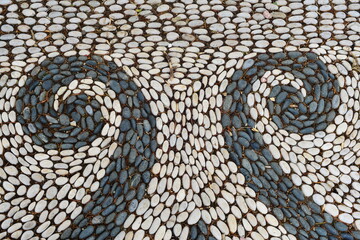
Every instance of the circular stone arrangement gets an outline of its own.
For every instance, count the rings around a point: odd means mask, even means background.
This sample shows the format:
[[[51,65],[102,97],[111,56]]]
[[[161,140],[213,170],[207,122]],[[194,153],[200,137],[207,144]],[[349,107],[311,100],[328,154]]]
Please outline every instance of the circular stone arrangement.
[[[52,60],[48,59],[42,62],[40,66],[36,67],[32,70],[23,87],[18,90],[16,97],[16,106],[17,120],[21,125],[25,134],[31,136],[32,141],[38,146],[43,147],[47,150],[75,150],[88,145],[96,139],[104,136],[117,138],[118,133],[114,131],[120,127],[122,118],[120,114],[122,110],[120,102],[116,95],[127,88],[121,89],[120,85],[121,81],[117,82],[120,76],[124,79],[122,84],[127,87],[128,83],[125,82],[127,78],[122,72],[118,75],[114,70],[118,67],[112,62],[109,66],[104,64],[97,66],[102,60],[99,56],[94,56],[93,59],[71,57],[67,59],[63,57],[57,57]],[[114,75],[107,77],[109,71],[114,71]]]
[[[40,240],[44,239],[189,240],[260,240],[335,239],[358,240],[360,227],[360,119],[359,83],[360,59],[360,0],[210,0],[89,0],[20,0],[0,0],[0,239]]]
[[[301,137],[309,138],[313,133],[317,135],[324,130],[334,121],[340,98],[340,86],[335,77],[315,53],[288,52],[289,53],[261,54],[254,58],[243,61],[241,68],[234,73],[226,91],[227,95],[224,100],[222,122],[225,133],[225,140],[230,152],[230,159],[235,162],[239,170],[245,177],[245,185],[254,191],[256,198],[264,204],[277,219],[271,221],[279,224],[290,234],[301,240],[310,239],[360,239],[360,231],[355,231],[349,223],[348,214],[338,216],[333,208],[325,209],[320,206],[310,197],[314,191],[312,187],[299,189],[298,184],[289,174],[289,164],[281,160],[281,155],[285,155],[285,150],[281,152],[276,148],[284,145],[278,144],[285,139],[295,135]],[[267,229],[271,237],[280,237],[281,230]],[[297,163],[296,155],[291,155],[290,162]],[[294,164],[290,165],[295,173],[299,168]],[[357,191],[357,185],[353,185],[353,190]],[[358,209],[354,198],[355,211]],[[301,141],[297,146],[302,147]],[[267,135],[273,138],[268,140]]]
[[[303,54],[299,52],[289,52],[288,54],[282,53],[278,53],[271,56],[264,54],[259,55],[256,64],[254,59],[249,59],[245,61],[242,69],[236,73],[235,77],[244,74],[243,80],[240,84],[240,91],[245,80],[252,82],[252,92],[258,92],[261,98],[255,100],[255,94],[251,93],[247,96],[250,109],[250,115],[256,121],[260,118],[271,118],[278,128],[286,131],[290,133],[309,134],[318,131],[325,130],[327,126],[327,122],[332,122],[336,115],[335,111],[339,106],[340,100],[339,96],[340,90],[339,84],[334,75],[328,71],[324,63],[317,59],[316,53],[309,53]],[[257,108],[261,109],[262,99],[266,100],[265,113],[260,110],[258,114]],[[251,74],[256,70],[256,75]]]
[[[5,191],[1,197],[7,200],[0,207],[2,215],[9,217],[17,211],[17,217],[12,221],[4,221],[0,227],[8,230],[13,238],[21,237],[27,239],[34,237],[56,239],[62,231],[61,239],[88,239],[92,238],[103,239],[114,237],[119,233],[128,213],[135,211],[140,201],[144,198],[146,185],[151,179],[150,169],[155,161],[154,152],[157,146],[156,141],[155,119],[152,115],[143,95],[133,81],[113,62],[107,62],[95,55],[90,57],[81,56],[65,57],[60,56],[43,61],[20,80],[17,88],[13,89],[11,102],[15,103],[15,110],[10,111],[10,116],[16,116],[16,124],[9,124],[9,129],[14,128],[17,134],[12,148],[4,152],[4,170],[2,174],[9,177],[3,183]]]

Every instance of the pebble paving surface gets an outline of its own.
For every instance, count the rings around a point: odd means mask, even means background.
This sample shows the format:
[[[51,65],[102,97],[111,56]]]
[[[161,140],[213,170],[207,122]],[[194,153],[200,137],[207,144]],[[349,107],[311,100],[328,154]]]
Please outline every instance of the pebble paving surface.
[[[226,114],[222,116],[222,124],[225,129],[225,143],[230,146],[230,159],[236,163],[240,172],[244,175],[246,185],[253,190],[260,202],[272,210],[279,223],[285,228],[287,232],[300,239],[359,239],[360,231],[349,232],[349,227],[334,217],[334,212],[323,213],[320,206],[308,197],[313,195],[310,185],[298,184],[297,180],[289,178],[286,174],[291,168],[296,172],[300,172],[300,166],[295,163],[296,154],[303,154],[303,151],[296,150],[295,147],[303,147],[309,156],[303,158],[308,161],[322,154],[319,150],[313,149],[315,140],[312,133],[316,132],[315,137],[320,140],[326,136],[324,131],[334,120],[339,104],[340,86],[334,75],[329,72],[325,64],[313,53],[290,52],[271,54],[259,54],[256,59],[251,58],[245,61],[240,69],[235,72],[227,88],[223,108]],[[294,165],[289,164],[280,159],[279,147]],[[269,236],[280,236],[280,230],[272,228],[269,232]],[[277,138],[289,143],[287,147],[276,145]],[[319,170],[319,164],[311,165],[315,171]],[[339,215],[340,219],[346,222],[346,215]],[[318,176],[309,179],[314,182],[318,182]],[[276,133],[272,140],[270,133]],[[269,139],[262,134],[269,134]],[[293,138],[293,142],[285,140]],[[313,141],[306,141],[307,137]]]
[[[62,0],[0,0],[0,239],[40,240],[45,239],[188,240],[360,240],[360,100],[360,0],[224,0],[162,0],[106,0],[102,1]]]

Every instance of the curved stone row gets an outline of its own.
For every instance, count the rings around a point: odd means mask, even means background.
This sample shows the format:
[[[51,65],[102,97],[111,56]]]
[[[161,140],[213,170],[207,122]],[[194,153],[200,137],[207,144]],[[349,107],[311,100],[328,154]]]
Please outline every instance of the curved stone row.
[[[99,62],[102,63],[102,59],[95,55],[92,60],[85,57],[71,57],[67,59],[63,57],[57,57],[52,60],[48,59],[44,60],[41,65],[36,67],[32,70],[23,87],[18,90],[16,104],[17,120],[22,126],[24,133],[31,136],[34,143],[40,146],[44,146],[45,150],[56,150],[77,149],[86,146],[100,136],[104,136],[101,132],[106,123],[104,114],[108,114],[102,108],[113,104],[112,102],[116,98],[103,91],[107,84],[114,93],[120,93],[120,86],[117,82],[118,77],[115,72],[111,80],[107,76],[109,71],[113,71],[118,67],[112,62],[109,66],[104,64],[98,66]],[[115,117],[119,115],[121,108],[116,109],[114,105]],[[108,115],[106,120],[111,121]],[[120,103],[118,99],[114,104]]]
[[[106,239],[119,233],[127,216],[135,211],[146,193],[146,187],[151,178],[150,169],[155,161],[156,139],[155,119],[151,113],[150,108],[143,95],[134,82],[113,62],[106,61],[101,57],[94,55],[89,57],[83,56],[61,57],[49,58],[43,61],[18,83],[21,87],[17,89],[15,105],[16,129],[23,140],[17,150],[13,148],[4,153],[4,158],[11,166],[4,168],[12,183],[17,179],[17,192],[4,195],[8,202],[1,209],[2,213],[9,214],[14,211],[33,213],[26,216],[34,220],[25,222],[23,238],[39,237],[48,239],[57,238],[61,235],[61,239]],[[12,228],[22,225],[22,221],[16,220],[3,223],[2,228]],[[9,182],[5,182],[9,189],[14,185]]]
[[[150,114],[144,111],[144,120],[133,121],[129,129],[125,129],[121,131],[118,141],[121,147],[118,148],[116,153],[111,158],[111,162],[106,169],[106,174],[100,182],[100,187],[93,195],[91,199],[85,206],[81,214],[75,218],[70,228],[66,229],[61,235],[61,239],[107,239],[116,237],[119,232],[123,230],[126,219],[140,208],[144,204],[143,200],[146,194],[146,188],[151,176],[149,170],[155,162],[153,153],[156,148],[156,143],[153,139],[155,135],[154,122]],[[145,120],[149,117],[149,121]]]
[[[352,226],[334,217],[311,199],[308,194],[294,184],[293,180],[280,162],[281,158],[277,151],[270,148],[264,136],[268,132],[275,136],[283,135],[285,138],[293,133],[306,136],[310,134],[324,130],[329,124],[333,122],[339,106],[339,97],[340,87],[334,75],[330,73],[324,63],[313,53],[287,52],[289,53],[261,54],[254,58],[245,60],[241,68],[234,73],[227,88],[223,108],[222,124],[224,128],[225,139],[230,155],[230,159],[235,162],[239,170],[245,177],[245,185],[253,190],[256,194],[256,198],[266,206],[288,233],[301,240],[310,239],[319,239],[323,240],[336,239],[360,239],[360,232],[354,230]],[[275,237],[280,237],[280,231],[275,231],[269,234]],[[263,94],[262,98],[256,93]]]
[[[359,0],[276,0],[212,1],[112,0],[70,1],[66,0],[28,1],[0,0],[0,239],[122,239],[165,240],[175,239],[244,240],[295,240],[294,227],[298,235],[326,239],[322,229],[335,234],[327,238],[356,239],[360,228],[360,161],[359,78],[360,14]],[[229,78],[234,74],[252,86],[233,94],[224,94]],[[222,115],[230,112],[233,101],[249,104],[237,114]],[[311,223],[322,219],[311,228],[300,226],[305,220]],[[317,52],[320,60],[312,54],[282,51]],[[267,159],[253,161],[254,153]],[[297,210],[298,214],[294,220],[287,216]],[[158,144],[154,163],[155,137]],[[230,144],[231,160],[225,145]],[[139,156],[146,158],[139,165]],[[229,123],[233,117],[237,125]],[[227,136],[220,121],[226,126]]]

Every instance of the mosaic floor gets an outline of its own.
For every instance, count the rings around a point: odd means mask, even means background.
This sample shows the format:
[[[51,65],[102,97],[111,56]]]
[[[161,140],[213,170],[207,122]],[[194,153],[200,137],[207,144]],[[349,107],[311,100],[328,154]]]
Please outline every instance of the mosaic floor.
[[[131,0],[72,1],[68,0],[0,0],[0,239],[40,240],[45,239],[132,240],[188,240],[353,240],[360,239],[360,77],[360,0],[209,0]]]

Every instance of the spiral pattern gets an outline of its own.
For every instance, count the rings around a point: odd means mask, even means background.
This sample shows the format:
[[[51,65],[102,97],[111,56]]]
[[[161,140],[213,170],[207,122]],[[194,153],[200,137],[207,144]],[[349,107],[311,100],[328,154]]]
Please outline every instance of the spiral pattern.
[[[131,204],[130,212],[135,211],[139,201],[144,197],[146,185],[151,177],[149,170],[155,161],[154,154],[156,147],[154,124],[156,119],[151,115],[149,106],[133,81],[113,62],[104,61],[101,57],[95,55],[91,57],[80,56],[66,57],[60,56],[42,61],[38,66],[33,68],[29,75],[25,76],[17,92],[15,101],[16,129],[23,139],[18,151],[14,149],[4,153],[5,160],[11,165],[10,169],[19,169],[14,176],[18,175],[19,183],[17,192],[8,198],[14,201],[28,201],[36,198],[37,204],[25,204],[19,207],[6,204],[5,211],[32,211],[41,225],[37,226],[35,221],[28,222],[24,228],[29,230],[22,235],[27,238],[35,237],[32,228],[41,233],[38,237],[57,238],[63,230],[62,239],[86,238],[98,235],[105,239],[110,235],[115,237],[120,231],[125,212],[121,212],[127,204]],[[96,233],[90,231],[94,224],[99,226]],[[9,188],[15,188],[14,184],[8,182]],[[51,210],[49,214],[44,214],[45,209]],[[87,229],[81,232],[77,226]],[[47,229],[43,233],[41,229]]]
[[[31,136],[32,141],[38,146],[42,146],[47,150],[75,150],[88,145],[99,137],[118,137],[113,130],[105,132],[109,127],[119,128],[121,123],[121,110],[120,100],[116,98],[116,94],[120,94],[120,89],[118,85],[116,71],[112,77],[116,80],[107,78],[107,71],[113,70],[118,67],[113,63],[108,66],[103,64],[98,67],[98,63],[101,59],[94,57],[97,61],[93,59],[89,60],[84,57],[76,58],[77,57],[70,58],[65,63],[65,58],[61,57],[57,57],[52,61],[48,59],[42,62],[41,65],[32,70],[30,77],[26,80],[24,86],[18,91],[16,104],[17,120],[22,126],[24,133]],[[108,87],[108,91],[103,91]],[[105,126],[104,132],[102,131]]]
[[[60,0],[0,0],[0,239],[39,240],[77,239],[156,240],[305,240],[360,240],[360,122],[359,118],[360,102],[360,4],[358,0],[248,0],[242,1],[194,0],[104,0],[78,1]]]
[[[304,161],[311,161],[310,155],[325,156],[321,149],[317,149],[313,141],[304,141],[314,139],[312,135],[324,137],[328,128],[333,122],[340,105],[340,83],[315,53],[287,52],[272,54],[261,54],[254,58],[248,59],[243,62],[242,67],[233,74],[232,79],[227,88],[227,95],[224,101],[222,123],[225,128],[225,139],[229,149],[231,160],[235,162],[241,172],[245,177],[247,186],[253,190],[260,201],[269,208],[286,231],[299,239],[353,239],[354,236],[358,237],[359,232],[354,230],[349,225],[347,212],[339,216],[333,209],[319,202],[312,189],[311,185],[303,185],[299,188],[298,180],[291,175],[292,171],[299,174],[299,169]],[[299,141],[293,144],[294,148],[287,148],[287,139],[292,137]],[[272,237],[280,237],[282,233],[278,230],[268,231]],[[304,155],[299,152],[299,148],[304,148]],[[341,134],[345,132],[338,129],[336,133]],[[352,187],[356,192],[357,187],[356,183]],[[324,181],[319,177],[322,173],[318,172],[319,180]],[[315,172],[319,168],[313,165]]]

